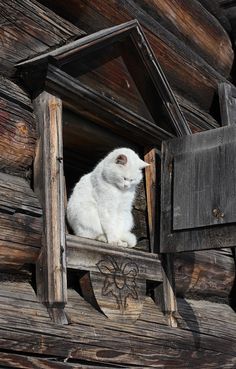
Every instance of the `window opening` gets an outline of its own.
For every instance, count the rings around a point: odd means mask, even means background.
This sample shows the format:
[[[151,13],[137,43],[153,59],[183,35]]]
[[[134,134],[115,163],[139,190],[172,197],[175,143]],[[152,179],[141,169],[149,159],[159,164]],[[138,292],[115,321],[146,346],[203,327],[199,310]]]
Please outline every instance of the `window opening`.
[[[127,300],[130,296],[134,299],[128,304],[136,306],[136,311],[140,311],[144,294],[146,280],[163,282],[165,309],[171,315],[174,308],[174,298],[170,271],[170,262],[167,256],[161,267],[160,260],[154,252],[156,242],[154,237],[156,220],[155,216],[156,206],[155,192],[158,157],[156,150],[164,139],[170,138],[175,134],[183,135],[190,131],[171,90],[138,22],[132,21],[125,24],[95,33],[64,46],[54,51],[18,65],[19,72],[35,98],[34,103],[39,125],[39,140],[35,163],[35,189],[41,198],[44,214],[44,226],[43,245],[38,264],[38,277],[37,282],[40,298],[49,308],[54,320],[64,323],[66,319],[63,309],[67,301],[66,290],[66,268],[89,271],[91,277],[94,273],[94,281],[100,281],[103,286],[100,290],[97,302],[106,296],[106,284],[111,284],[112,288],[108,293],[114,297],[113,309],[106,301],[106,314],[112,316],[114,310],[119,313],[119,319],[125,319],[125,312],[130,319],[135,319],[134,314],[135,309],[127,310]],[[151,164],[146,180],[149,228],[151,232],[151,254],[135,250],[105,247],[102,243],[84,239],[65,233],[65,215],[64,167],[62,145],[62,105],[67,109],[74,111],[106,131],[104,137],[111,132],[121,139],[126,139],[142,150],[144,156]],[[144,111],[143,117],[131,110],[129,104],[125,106],[111,98],[103,95],[84,82],[86,68],[90,71],[101,55],[100,65],[109,62],[106,58],[109,55],[109,61],[121,56],[145,104],[150,114]],[[125,271],[131,275],[131,284],[137,287],[127,295],[119,292],[117,273],[121,274],[122,291],[129,291],[125,279]],[[76,150],[68,148],[68,143],[65,139],[64,153],[66,158],[65,171],[73,164],[72,158]],[[80,155],[85,158],[80,170],[93,164],[88,155],[86,163],[86,138],[81,139]],[[96,146],[96,157],[102,154],[103,147]],[[68,187],[72,186],[72,180],[68,174]],[[73,140],[73,135],[66,135],[66,139]],[[69,132],[70,127],[65,125],[64,131]],[[109,145],[114,145],[110,136]],[[97,60],[93,58],[93,54],[97,56]],[[109,53],[103,51],[109,48]],[[109,275],[104,271],[109,269]],[[95,138],[88,135],[90,140]],[[93,291],[97,288],[94,284]],[[83,130],[81,125],[81,135]]]

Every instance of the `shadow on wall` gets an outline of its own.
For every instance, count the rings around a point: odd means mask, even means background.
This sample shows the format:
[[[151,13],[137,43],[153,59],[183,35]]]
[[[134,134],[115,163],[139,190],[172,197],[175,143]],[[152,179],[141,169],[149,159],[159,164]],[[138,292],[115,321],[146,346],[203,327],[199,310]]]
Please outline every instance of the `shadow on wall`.
[[[177,301],[178,315],[182,318],[181,321],[178,321],[178,327],[185,330],[189,330],[190,331],[193,338],[193,340],[195,344],[195,348],[198,349],[201,347],[201,339],[200,328],[197,317],[196,316],[192,308],[190,303],[184,299],[177,299]]]

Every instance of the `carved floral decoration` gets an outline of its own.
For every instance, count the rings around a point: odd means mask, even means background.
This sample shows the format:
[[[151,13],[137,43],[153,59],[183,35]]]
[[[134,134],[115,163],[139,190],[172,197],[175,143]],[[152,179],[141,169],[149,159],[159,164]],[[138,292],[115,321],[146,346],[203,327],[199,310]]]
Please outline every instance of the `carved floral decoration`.
[[[99,270],[105,277],[104,284],[102,290],[102,295],[106,296],[110,294],[114,296],[116,300],[118,307],[123,314],[127,307],[127,301],[128,297],[132,297],[134,299],[138,299],[137,287],[136,282],[136,277],[138,274],[139,270],[137,265],[129,259],[125,259],[122,263],[118,263],[113,257],[107,257],[96,264]]]

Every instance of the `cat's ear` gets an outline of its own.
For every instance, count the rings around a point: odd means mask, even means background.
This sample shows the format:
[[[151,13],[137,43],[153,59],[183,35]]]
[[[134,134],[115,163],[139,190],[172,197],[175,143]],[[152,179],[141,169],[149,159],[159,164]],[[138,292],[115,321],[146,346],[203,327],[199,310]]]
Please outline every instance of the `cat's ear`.
[[[149,164],[142,160],[141,159],[139,165],[140,163],[140,169],[143,169],[149,166],[151,164]]]
[[[126,165],[128,160],[126,155],[122,154],[119,154],[121,155],[117,156],[116,160],[116,164]]]

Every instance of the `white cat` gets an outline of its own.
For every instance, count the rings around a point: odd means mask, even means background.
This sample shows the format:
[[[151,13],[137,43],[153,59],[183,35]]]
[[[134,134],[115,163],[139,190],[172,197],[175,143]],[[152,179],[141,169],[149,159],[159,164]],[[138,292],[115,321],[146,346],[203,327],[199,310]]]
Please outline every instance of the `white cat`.
[[[88,238],[95,239],[115,245],[126,247],[134,247],[137,242],[135,235],[129,231],[133,228],[132,205],[135,195],[135,190],[142,178],[142,169],[149,165],[139,158],[137,154],[132,150],[127,148],[119,148],[111,152],[96,166],[92,172],[83,176],[76,185],[68,202],[67,213],[67,217],[69,224],[76,235]]]

